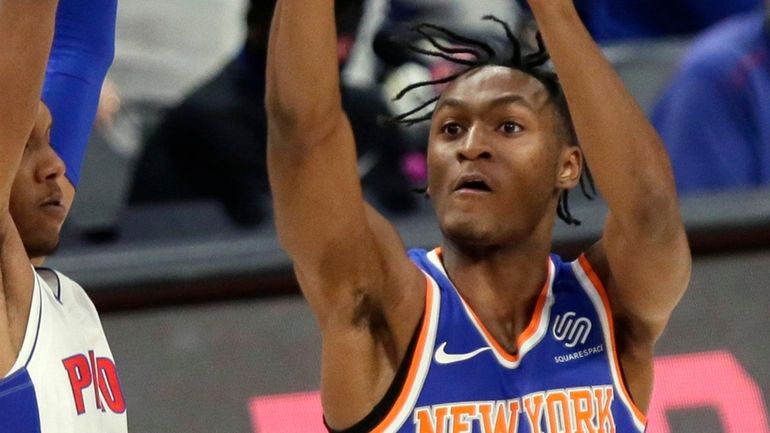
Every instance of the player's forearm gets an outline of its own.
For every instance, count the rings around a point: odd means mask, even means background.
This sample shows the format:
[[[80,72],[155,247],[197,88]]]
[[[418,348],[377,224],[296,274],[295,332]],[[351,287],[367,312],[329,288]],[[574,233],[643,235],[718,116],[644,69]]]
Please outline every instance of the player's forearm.
[[[5,0],[0,3],[0,153],[0,204],[2,212],[7,209],[10,192],[21,158],[22,153],[34,122],[40,97],[45,65],[49,54],[53,32],[54,18],[57,4],[57,0]]]
[[[531,0],[530,3],[564,89],[578,137],[599,188],[614,216],[622,222],[633,221],[657,225],[657,220],[672,221],[671,214],[677,212],[675,188],[669,160],[661,141],[643,112],[596,45],[580,20],[571,0]]]
[[[43,90],[43,99],[51,111],[54,120],[51,133],[51,143],[66,165],[66,174],[72,183],[77,186],[80,170],[96,112],[102,85],[114,57],[117,0],[62,0],[57,13],[55,34]]]
[[[314,134],[328,134],[332,124],[336,126],[341,109],[341,103],[333,0],[279,0],[271,29],[268,53],[266,99],[270,126],[282,136],[293,133],[304,137],[303,143],[313,142]],[[276,139],[275,144],[284,145],[286,141]]]

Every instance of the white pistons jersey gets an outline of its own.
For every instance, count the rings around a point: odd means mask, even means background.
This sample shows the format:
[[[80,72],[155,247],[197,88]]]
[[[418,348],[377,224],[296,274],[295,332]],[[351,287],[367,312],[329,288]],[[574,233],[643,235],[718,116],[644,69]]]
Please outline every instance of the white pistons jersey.
[[[76,282],[53,270],[37,269],[34,276],[35,281],[29,318],[22,347],[13,368],[0,382],[0,433],[127,433],[126,405],[117,374],[114,361],[94,305],[85,292]]]

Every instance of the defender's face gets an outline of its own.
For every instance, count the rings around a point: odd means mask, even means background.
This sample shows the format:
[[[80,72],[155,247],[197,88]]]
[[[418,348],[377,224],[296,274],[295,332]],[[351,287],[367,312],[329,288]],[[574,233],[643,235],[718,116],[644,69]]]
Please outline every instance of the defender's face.
[[[541,224],[552,224],[560,190],[574,185],[579,176],[579,149],[559,143],[556,132],[558,117],[549,100],[549,94],[541,82],[525,73],[504,67],[490,66],[473,71],[457,79],[443,94],[437,105],[432,122],[428,154],[429,181],[428,188],[444,237],[461,244],[478,247],[502,246],[517,238],[531,233]],[[565,168],[578,173],[567,173],[574,182],[570,184],[564,183]]]
[[[52,123],[51,113],[45,105],[39,102],[37,118],[23,154],[22,160],[13,185],[10,200],[10,211],[26,250],[31,259],[44,257],[54,252],[59,242],[59,233],[70,208],[74,195],[74,188],[64,176],[65,165],[50,145],[50,130]]]

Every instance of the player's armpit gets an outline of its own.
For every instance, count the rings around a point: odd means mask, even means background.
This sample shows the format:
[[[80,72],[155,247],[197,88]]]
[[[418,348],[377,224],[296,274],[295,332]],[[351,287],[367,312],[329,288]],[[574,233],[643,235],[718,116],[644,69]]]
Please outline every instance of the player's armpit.
[[[588,259],[606,285],[612,306],[616,316],[621,315],[635,330],[634,335],[639,339],[655,343],[663,331],[673,310],[683,295],[689,282],[691,267],[691,260],[689,248],[684,230],[676,233],[664,241],[656,242],[641,238],[630,238],[618,233],[618,227],[609,217],[603,238],[586,253]]]
[[[665,236],[637,236],[624,231],[610,215],[607,220],[603,238],[586,252],[586,257],[606,288],[612,310],[618,354],[628,388],[635,403],[644,410],[648,407],[652,389],[652,366],[654,346],[664,330],[673,311],[683,295],[689,282],[691,267],[690,252],[684,229],[673,229]]]
[[[404,353],[420,317],[425,293],[422,275],[409,260],[395,229],[376,212],[365,204],[357,168],[356,146],[351,128],[341,105],[334,8],[332,0],[279,0],[273,20],[268,51],[266,97],[268,117],[268,168],[276,226],[280,242],[293,261],[302,290],[319,322],[323,338],[322,391],[328,420],[335,426],[351,424],[363,418],[384,394],[395,374],[393,366]]]
[[[34,283],[32,269],[10,214],[6,213],[0,217],[0,378],[5,377],[15,363],[22,346],[25,335],[29,315]]]
[[[613,219],[612,215],[608,216],[602,240],[592,250],[596,258],[605,257],[608,288],[613,306],[623,313],[637,326],[643,326],[654,342],[662,333],[672,312],[682,297],[689,282],[691,270],[691,256],[685,230],[677,213],[670,218],[669,226],[654,234],[635,230],[630,230]]]

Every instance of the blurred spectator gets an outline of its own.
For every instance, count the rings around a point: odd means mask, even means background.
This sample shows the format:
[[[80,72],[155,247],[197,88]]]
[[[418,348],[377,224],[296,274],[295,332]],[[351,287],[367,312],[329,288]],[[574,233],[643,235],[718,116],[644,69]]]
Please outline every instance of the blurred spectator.
[[[625,40],[678,35],[691,35],[703,30],[728,16],[748,12],[761,6],[763,0],[574,0],[586,26],[597,41],[607,43]],[[527,0],[519,0],[519,4],[525,4]]]
[[[698,38],[685,58],[681,69],[653,112],[653,121],[669,148],[679,191],[689,192],[770,185],[770,0],[766,11],[761,11],[733,18],[717,26]]]
[[[269,189],[266,165],[266,141],[267,131],[264,95],[266,54],[270,23],[275,1],[251,0],[247,17],[247,37],[243,50],[217,74],[167,113],[155,131],[150,134],[137,166],[130,201],[138,203],[209,198],[220,201],[231,218],[240,225],[249,226],[263,221],[269,214]],[[365,89],[343,88],[343,104],[349,115],[359,147],[359,164],[365,189],[389,211],[411,210],[416,204],[408,182],[400,171],[402,141],[395,127],[381,127],[376,118],[387,111],[378,93]],[[340,66],[345,63],[352,47],[362,12],[361,0],[337,0]]]

